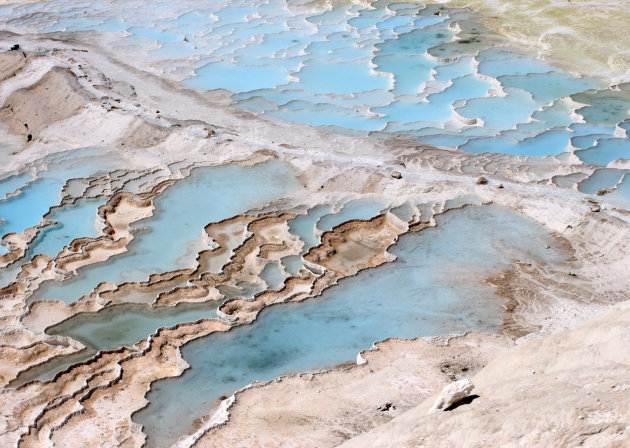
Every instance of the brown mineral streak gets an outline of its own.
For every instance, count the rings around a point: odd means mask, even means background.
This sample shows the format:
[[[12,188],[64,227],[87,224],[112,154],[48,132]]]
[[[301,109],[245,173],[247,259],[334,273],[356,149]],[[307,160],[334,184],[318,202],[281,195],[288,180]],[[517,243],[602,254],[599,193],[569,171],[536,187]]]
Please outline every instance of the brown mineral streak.
[[[73,421],[75,426],[91,415],[89,410],[95,406],[97,401],[116,396],[117,402],[127,398],[131,402],[137,402],[137,393],[141,391],[143,396],[152,381],[181,373],[178,348],[190,341],[218,331],[226,331],[235,326],[251,323],[262,308],[287,301],[298,301],[320,294],[323,288],[329,286],[345,275],[331,271],[318,278],[312,275],[308,278],[291,278],[287,280],[284,288],[277,292],[266,292],[259,295],[253,301],[231,300],[224,305],[223,312],[238,317],[237,323],[231,325],[212,319],[204,319],[194,323],[180,324],[168,329],[161,329],[147,340],[139,342],[131,353],[114,351],[103,352],[95,358],[72,366],[55,376],[52,381],[44,383],[37,381],[20,386],[14,393],[30,388],[39,388],[38,396],[44,396],[52,384],[63,384],[67,375],[73,378],[86,366],[90,367],[86,382],[98,372],[121,370],[114,378],[91,388],[87,385],[67,398],[62,399],[64,406],[58,405],[51,409],[42,408],[36,421],[58,421],[57,413],[66,414],[65,409],[74,409],[78,406],[83,410],[72,413],[58,426],[52,427],[37,423],[31,425],[27,434],[20,438],[22,446],[37,445],[40,433],[55,432],[55,436]],[[382,252],[394,242],[398,235],[397,231],[384,232],[385,215],[369,221],[355,221],[340,226],[327,233],[326,242],[320,248],[333,241],[340,242],[347,240],[350,234],[355,241],[374,241],[373,236],[383,240],[355,271],[383,263],[384,259],[375,256],[378,252]],[[282,215],[277,217],[265,217],[250,223],[249,229],[253,234],[241,248],[230,267],[243,264],[242,251],[259,250],[262,241],[257,236],[272,225],[285,221],[294,215]],[[113,359],[99,370],[94,364],[95,359],[103,359],[108,354]],[[338,251],[331,255],[343,254],[344,245],[340,243]],[[131,412],[141,409],[127,404],[126,409]],[[310,292],[303,292],[303,286],[309,286]],[[320,287],[320,279],[325,279]],[[398,232],[405,231],[397,227]],[[128,379],[123,384],[123,377]]]
[[[34,142],[22,143],[5,172],[16,173],[40,154],[78,147],[96,126],[108,126],[108,143],[126,154],[131,165],[129,173],[109,173],[102,178],[69,181],[64,188],[64,205],[80,197],[110,198],[98,211],[104,228],[100,237],[76,239],[54,258],[38,255],[21,267],[14,282],[0,291],[0,385],[2,419],[1,446],[142,446],[145,436],[131,415],[148,404],[144,398],[154,380],[180,375],[187,367],[178,349],[192,340],[253,322],[261,309],[285,302],[314,298],[341,279],[393,260],[387,250],[401,234],[435,225],[435,215],[446,212],[447,201],[475,192],[481,201],[513,209],[547,226],[573,253],[567,263],[557,266],[514,261],[511,269],[487,279],[509,302],[502,336],[471,334],[427,340],[388,340],[361,354],[367,364],[281,378],[237,393],[231,420],[219,428],[200,428],[199,445],[230,444],[284,446],[298,439],[301,446],[333,446],[349,439],[349,446],[367,446],[363,439],[351,439],[377,426],[383,434],[365,434],[385,441],[413,433],[419,446],[426,425],[446,437],[484,415],[501,417],[505,409],[521,421],[511,402],[520,405],[540,389],[554,399],[572,396],[571,384],[580,374],[580,366],[562,359],[569,379],[554,391],[552,374],[540,380],[531,373],[537,348],[546,355],[568,346],[577,360],[586,355],[598,371],[583,369],[590,384],[606,377],[605,407],[589,402],[598,413],[584,410],[581,422],[596,422],[583,429],[611,446],[621,440],[628,416],[612,405],[609,394],[628,395],[622,378],[630,369],[623,358],[613,369],[578,342],[586,336],[613,354],[613,341],[597,329],[611,329],[628,338],[619,328],[628,311],[619,312],[570,335],[565,331],[628,298],[630,256],[628,214],[603,202],[601,213],[592,213],[581,192],[554,186],[552,177],[592,175],[596,167],[553,156],[541,160],[500,154],[466,154],[438,149],[400,137],[378,140],[333,135],[306,126],[268,122],[230,108],[222,92],[199,93],[130,67],[94,44],[2,33],[38,50],[0,53],[0,86],[7,86],[9,107],[0,114],[0,123],[23,141],[18,121],[32,117],[34,107],[49,111],[37,124]],[[243,215],[206,226],[205,233],[216,247],[198,253],[193,267],[152,275],[146,283],[103,284],[73,304],[44,300],[25,303],[42,281],[67,279],[78,269],[124,252],[134,235],[130,225],[153,214],[153,199],[195,167],[231,163],[256,164],[272,156],[295,166],[309,198],[286,198],[287,211],[243,211]],[[289,232],[287,221],[298,214],[292,210],[372,194],[389,198],[392,206],[410,202],[416,210],[411,223],[404,223],[388,211],[367,221],[349,221],[322,235],[321,244],[304,254],[305,270],[286,280],[280,291],[263,291],[250,300],[242,298],[227,299],[220,308],[221,319],[206,319],[163,328],[132,346],[101,352],[58,373],[49,382],[31,381],[16,387],[6,387],[22,370],[82,351],[82,345],[66,337],[46,335],[45,329],[82,312],[93,312],[121,302],[132,291],[157,293],[152,306],[172,306],[182,301],[217,300],[217,286],[256,280],[266,263],[300,253],[303,244]],[[446,414],[423,419],[432,397],[451,379],[478,378],[482,398]],[[5,237],[11,251],[0,257],[0,266],[17,262],[45,224]],[[34,61],[55,60],[31,87],[11,90],[12,82]],[[120,80],[134,85],[137,96],[129,97],[122,88],[110,91],[122,100],[114,105],[94,80]],[[33,101],[34,92],[68,93],[72,99],[57,112],[54,94]],[[404,172],[397,180],[374,162],[374,153]],[[500,365],[511,368],[506,388],[492,390]],[[84,114],[82,135],[69,134],[62,124]],[[526,384],[525,399],[509,394]],[[411,411],[402,431],[396,423]],[[120,129],[120,118],[129,118],[129,128]],[[483,174],[488,184],[477,185],[474,180]],[[520,342],[515,351],[512,339],[527,334]],[[522,371],[533,379],[518,383]],[[122,192],[132,183],[139,193]],[[182,103],[187,104],[185,116],[179,110]],[[550,428],[543,428],[539,434],[551,434]],[[156,122],[154,110],[163,111]],[[288,411],[272,411],[276,405]]]

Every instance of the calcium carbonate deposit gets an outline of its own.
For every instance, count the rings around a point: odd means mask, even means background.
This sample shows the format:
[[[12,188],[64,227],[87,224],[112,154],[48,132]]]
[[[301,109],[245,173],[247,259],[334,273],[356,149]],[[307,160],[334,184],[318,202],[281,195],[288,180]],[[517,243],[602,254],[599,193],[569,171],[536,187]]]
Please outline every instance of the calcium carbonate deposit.
[[[625,446],[629,444],[630,316],[630,40],[630,8],[622,2],[573,0],[566,3],[454,0],[431,3],[379,0],[129,1],[111,0],[10,2],[0,0],[0,445],[10,447],[274,447]]]

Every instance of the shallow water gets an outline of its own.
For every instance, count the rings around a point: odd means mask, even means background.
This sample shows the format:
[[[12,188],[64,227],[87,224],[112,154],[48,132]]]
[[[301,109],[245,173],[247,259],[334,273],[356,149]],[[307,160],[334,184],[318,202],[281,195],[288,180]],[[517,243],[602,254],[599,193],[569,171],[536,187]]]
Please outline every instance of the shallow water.
[[[190,343],[182,349],[183,357],[192,366],[180,377],[155,382],[148,396],[151,405],[134,415],[133,420],[144,425],[149,447],[166,447],[194,428],[183,425],[210,411],[220,395],[227,395],[255,380],[268,380],[284,374],[328,367],[355,359],[358,352],[371,346],[372,342],[389,337],[413,337],[462,332],[473,329],[491,331],[500,324],[503,301],[495,296],[492,288],[481,283],[490,274],[509,267],[509,260],[535,258],[554,263],[563,261],[567,255],[542,227],[512,212],[491,206],[454,211],[438,218],[438,227],[402,236],[398,244],[389,250],[398,256],[397,261],[361,273],[325,291],[322,296],[302,303],[278,305],[264,311],[255,323],[225,333],[212,335]]]
[[[177,269],[193,267],[197,251],[207,248],[202,238],[203,226],[243,213],[256,206],[262,206],[273,199],[282,197],[299,187],[294,175],[283,162],[273,160],[250,167],[231,165],[196,169],[188,178],[178,181],[155,200],[156,211],[154,216],[135,225],[136,229],[146,229],[136,234],[129,246],[129,252],[119,255],[104,263],[80,269],[77,277],[61,282],[48,281],[37,290],[33,298],[55,298],[70,303],[91,292],[99,283],[107,281],[117,283],[145,281],[151,273],[165,272]]]
[[[14,263],[7,267],[0,270],[0,288],[7,286],[14,281],[18,273],[20,272],[22,264],[20,263]]]
[[[546,62],[508,47],[494,48],[481,33],[478,38],[455,39],[454,31],[475,32],[471,14],[444,10],[416,3],[337,4],[333,7],[281,0],[181,2],[154,1],[149,9],[142,2],[97,0],[84,4],[62,0],[51,0],[42,4],[0,6],[0,20],[9,30],[46,32],[94,30],[107,33],[109,50],[118,51],[132,63],[159,73],[192,73],[183,83],[198,90],[230,89],[237,106],[265,117],[321,126],[336,126],[376,135],[401,132],[427,143],[474,153],[493,152],[529,156],[546,156],[571,151],[584,162],[604,166],[616,160],[630,158],[630,141],[622,130],[629,128],[630,91],[609,91],[601,81],[570,75]],[[255,380],[266,380],[288,373],[328,367],[354,359],[357,352],[388,336],[409,337],[498,328],[502,302],[482,280],[509,266],[510,260],[535,258],[557,264],[567,256],[545,230],[516,214],[491,206],[451,212],[438,218],[439,227],[402,237],[392,250],[398,261],[361,273],[305,303],[280,305],[264,311],[254,324],[194,341],[182,350],[191,367],[183,376],[154,383],[150,395],[151,405],[134,416],[149,435],[149,446],[168,446],[192,427],[192,421],[212,409],[220,395],[229,394]],[[280,162],[273,161],[254,167],[229,166],[196,170],[190,178],[179,181],[156,200],[156,215],[137,224],[129,252],[98,265],[82,269],[77,277],[63,282],[46,282],[32,298],[56,298],[72,303],[102,282],[145,281],[151,273],[193,267],[196,252],[206,247],[202,227],[295,192],[299,184]],[[28,378],[44,378],[98,351],[133,344],[164,326],[215,316],[218,302],[155,309],[138,304],[117,306],[99,313],[82,313],[48,332],[70,336],[89,346],[85,352],[56,360],[30,372]],[[107,170],[110,164],[80,154],[52,159],[34,182],[30,173],[0,180],[0,235],[33,227],[59,200],[66,179],[94,174],[94,166]],[[54,255],[76,237],[97,235],[96,208],[104,202],[84,200],[54,211],[47,217],[59,224],[44,230],[28,253]],[[304,241],[303,252],[318,244],[322,232],[350,219],[370,219],[387,205],[370,199],[351,201],[335,211],[326,204],[288,222],[290,230]],[[601,188],[617,187],[605,198],[615,204],[630,204],[630,180],[626,171],[604,168],[579,184],[579,190],[592,195]],[[286,275],[296,275],[304,265],[298,254],[267,265],[259,277],[271,289],[280,288]],[[226,296],[251,296],[265,287],[262,282],[217,287]],[[1,282],[15,278],[19,264],[0,271]],[[402,220],[414,213],[412,206],[395,210]],[[151,301],[155,295],[143,292],[128,300]],[[24,185],[18,197],[5,197]]]
[[[260,278],[266,283],[267,289],[272,290],[278,290],[282,287],[284,283],[285,277],[281,263],[273,262],[268,263],[260,274]]]
[[[290,276],[297,276],[304,266],[301,256],[290,256],[282,258],[282,264],[286,271]]]
[[[579,150],[574,153],[586,163],[590,163],[596,165],[601,165],[605,166],[614,161],[620,159],[630,159],[630,139],[608,138],[598,139],[595,145],[587,149]]]
[[[58,254],[61,249],[77,237],[94,237],[98,236],[101,224],[97,220],[97,214],[99,206],[103,205],[103,201],[93,200],[80,200],[75,204],[54,210],[46,219],[57,222],[58,223],[43,230],[36,240],[32,244],[30,251],[31,256],[38,254],[45,254],[53,257]]]
[[[26,371],[11,383],[11,388],[34,380],[48,381],[57,373],[64,370],[72,365],[89,359],[99,351],[115,349],[124,346],[131,346],[137,342],[145,339],[159,328],[173,326],[182,322],[192,322],[200,319],[216,317],[216,310],[220,302],[216,300],[199,304],[189,303],[181,303],[174,307],[159,307],[153,308],[147,305],[131,304],[116,305],[97,312],[81,313],[62,323],[46,330],[47,334],[69,336],[85,345],[85,349],[72,355],[62,356],[51,360]]]
[[[579,191],[590,194],[594,194],[599,190],[615,187],[621,180],[625,173],[625,170],[604,168],[596,170],[592,175],[578,184]]]
[[[54,205],[58,204],[61,198],[59,193],[63,184],[55,179],[42,178],[32,183],[23,189],[21,194],[10,198],[0,204],[0,215],[4,221],[0,225],[0,232],[2,235],[15,232],[21,233],[26,229],[39,224],[44,214]]]
[[[36,161],[28,168],[27,172],[17,175],[9,176],[0,182],[0,237],[10,233],[21,233],[28,229],[36,226],[43,222],[43,216],[49,212],[52,207],[60,204],[62,189],[68,179],[86,177],[116,169],[121,162],[119,155],[93,149],[80,149],[50,155]],[[0,254],[7,253],[7,247],[0,245]]]
[[[370,5],[309,3],[294,0],[210,1],[202,3],[155,1],[148,10],[139,2],[93,1],[84,9],[67,0],[52,0],[46,4],[11,5],[0,8],[0,17],[9,29],[33,29],[45,32],[91,30],[106,32],[112,43],[138,53],[137,64],[179,73],[195,72],[183,82],[196,90],[228,89],[235,93],[236,106],[270,118],[322,126],[342,127],[364,132],[380,131],[408,133],[423,142],[480,153],[478,138],[499,137],[498,144],[481,143],[490,151],[533,156],[558,154],[569,149],[564,140],[549,139],[549,132],[566,130],[569,124],[582,121],[615,125],[629,118],[630,90],[624,86],[611,90],[601,80],[571,75],[532,54],[496,43],[496,39],[471,13],[412,2],[401,5],[383,0]],[[597,147],[575,153],[587,163],[604,165],[617,158],[630,158],[626,139],[618,136]],[[553,107],[569,98],[577,102],[568,107]],[[484,126],[469,125],[476,119],[485,121]],[[506,135],[518,128],[522,133]]]
[[[10,176],[0,181],[0,200],[6,199],[6,196],[15,192],[19,189],[26,185],[28,182],[32,180],[32,175],[29,173],[19,174]]]
[[[119,156],[107,154],[94,150],[76,150],[46,157],[37,163],[45,167],[37,170],[37,179],[30,181],[32,176],[19,176],[7,179],[11,185],[6,190],[20,188],[20,193],[0,201],[0,216],[4,221],[0,223],[0,235],[15,232],[21,233],[28,228],[38,225],[44,216],[53,206],[58,205],[61,199],[61,190],[68,179],[86,177],[101,172],[105,172],[115,168],[119,162]],[[29,182],[24,186],[18,184],[22,182]]]
[[[289,229],[291,233],[299,237],[305,244],[303,251],[304,254],[311,247],[317,246],[320,243],[319,234],[315,231],[316,225],[323,216],[327,215],[332,211],[332,207],[328,205],[319,205],[312,208],[304,215],[300,215],[293,219],[288,221]]]
[[[340,211],[322,216],[316,224],[316,228],[323,232],[330,231],[335,227],[345,222],[352,220],[366,220],[378,215],[382,211],[385,206],[385,202],[377,199],[361,199],[349,202],[342,207]]]
[[[611,193],[605,196],[605,200],[610,202],[621,206],[626,208],[630,207],[630,177],[626,171],[626,173],[620,183],[615,190]]]
[[[79,341],[91,349],[96,350],[106,350],[124,346],[129,346],[147,337],[161,327],[169,327],[184,322],[192,322],[204,318],[211,318],[216,317],[216,310],[220,302],[212,301],[198,304],[190,303],[181,303],[174,307],[151,307],[147,305],[132,304],[116,305],[97,312],[82,313],[77,315],[61,324],[47,330],[47,334],[67,335]]]
[[[492,138],[490,137],[471,140],[460,148],[464,151],[472,153],[498,152],[507,154],[518,155],[543,156],[550,154],[557,154],[565,151],[568,147],[570,139],[572,135],[569,131],[555,130],[551,130],[523,140],[519,140],[506,138]]]

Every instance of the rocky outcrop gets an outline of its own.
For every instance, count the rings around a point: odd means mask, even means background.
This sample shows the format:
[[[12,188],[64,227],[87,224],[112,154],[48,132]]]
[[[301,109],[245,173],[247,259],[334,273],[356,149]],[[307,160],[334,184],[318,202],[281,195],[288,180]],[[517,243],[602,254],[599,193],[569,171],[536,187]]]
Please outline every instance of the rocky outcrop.
[[[38,56],[32,56],[33,61],[28,62],[33,66],[30,71],[42,70],[42,77],[37,83],[13,92],[5,99],[0,112],[0,120],[7,122],[14,133],[23,134],[26,139],[29,134],[32,139],[37,137],[42,128],[51,124],[65,120],[81,112],[91,98],[81,89],[74,73],[65,68],[55,67],[46,72],[46,59]],[[14,63],[21,69],[26,69],[20,59]],[[16,74],[13,74],[16,84],[20,81]],[[16,58],[14,51],[11,57]],[[11,67],[16,72],[17,67]]]
[[[430,413],[447,410],[456,404],[468,397],[474,388],[474,386],[468,378],[451,383],[445,387],[435,401],[429,412]]]

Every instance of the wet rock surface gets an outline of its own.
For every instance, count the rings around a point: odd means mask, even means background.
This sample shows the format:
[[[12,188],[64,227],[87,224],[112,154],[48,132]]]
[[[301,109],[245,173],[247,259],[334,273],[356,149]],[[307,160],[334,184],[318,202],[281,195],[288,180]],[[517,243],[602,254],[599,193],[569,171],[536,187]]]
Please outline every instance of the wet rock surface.
[[[0,340],[3,425],[0,440],[2,446],[82,445],[141,446],[146,438],[134,414],[147,404],[145,394],[161,380],[181,375],[188,366],[179,349],[192,341],[254,322],[261,310],[273,305],[317,297],[340,280],[395,261],[388,250],[402,235],[435,227],[437,218],[462,207],[493,203],[542,224],[555,236],[548,250],[563,246],[571,256],[558,264],[534,259],[515,259],[509,266],[486,274],[485,282],[507,301],[500,336],[478,334],[422,340],[387,340],[360,354],[360,362],[329,370],[291,375],[241,390],[215,407],[217,397],[208,397],[207,414],[180,444],[206,446],[285,446],[298,439],[301,446],[361,445],[360,434],[393,443],[409,443],[391,434],[427,437],[456,436],[453,427],[503,444],[512,437],[533,437],[530,443],[553,444],[562,439],[577,443],[623,443],[628,414],[621,407],[628,367],[614,344],[624,340],[625,309],[570,332],[565,332],[627,298],[629,240],[625,161],[603,169],[599,160],[583,162],[571,152],[544,158],[492,153],[468,154],[434,147],[403,135],[376,138],[329,133],[308,126],[267,121],[229,106],[230,96],[224,92],[199,92],[129,65],[129,61],[101,49],[105,44],[88,35],[84,41],[3,33],[9,41],[20,41],[20,49],[0,53],[0,95],[4,104],[0,117],[10,150],[2,153],[1,216],[10,216],[12,200],[24,200],[43,212],[3,236]],[[160,199],[190,178],[196,168],[219,165],[259,166],[275,159],[287,164],[285,180],[297,178],[298,188],[195,229],[196,239],[183,256],[189,262],[136,279],[97,283],[79,298],[38,296],[49,282],[70,285],[91,267],[115,262],[143,239],[142,226],[161,214]],[[217,315],[152,329],[140,339],[98,351],[66,336],[46,331],[81,314],[97,316],[100,310],[131,303],[166,309],[182,303],[220,302]],[[29,254],[30,249],[60,222],[46,219],[85,200],[101,200],[93,223],[98,236],[70,235],[56,254]],[[479,397],[464,406],[426,418],[427,410],[445,385],[472,376]],[[324,203],[332,207],[309,230],[316,243],[310,246],[291,230],[291,221]],[[272,290],[261,274],[272,263],[281,271],[281,285]],[[485,435],[475,431],[481,418],[500,409]],[[540,417],[553,411],[559,416],[552,423],[562,430],[555,435]],[[524,388],[521,401],[531,401],[531,407],[516,409],[512,394]],[[496,387],[499,365],[508,367],[508,384]],[[603,188],[611,190],[596,205],[586,201]],[[558,347],[575,354],[569,359],[552,357]],[[397,177],[384,166],[405,166],[404,176]],[[529,423],[505,429],[498,419]],[[288,258],[301,263],[290,276]],[[489,188],[478,182],[480,178],[504,188]],[[359,201],[379,200],[378,210]],[[319,221],[333,222],[330,229],[317,228]],[[588,400],[572,414],[578,397]],[[462,29],[464,39],[476,30]],[[533,354],[549,362],[540,366]],[[463,47],[478,45],[472,38]]]
[[[454,443],[462,443],[471,446],[481,443],[495,445],[512,444],[516,440],[526,440],[533,445],[580,444],[587,446],[606,446],[623,445],[628,442],[627,428],[630,421],[627,409],[623,405],[628,393],[627,383],[623,372],[627,372],[628,358],[616,348],[628,335],[627,319],[629,315],[627,301],[624,305],[573,330],[525,343],[500,354],[472,378],[480,397],[450,412],[426,414],[434,398],[428,399],[420,405],[386,424],[339,446],[358,447],[366,442],[375,447],[401,446],[424,443],[433,446],[449,446]]]

